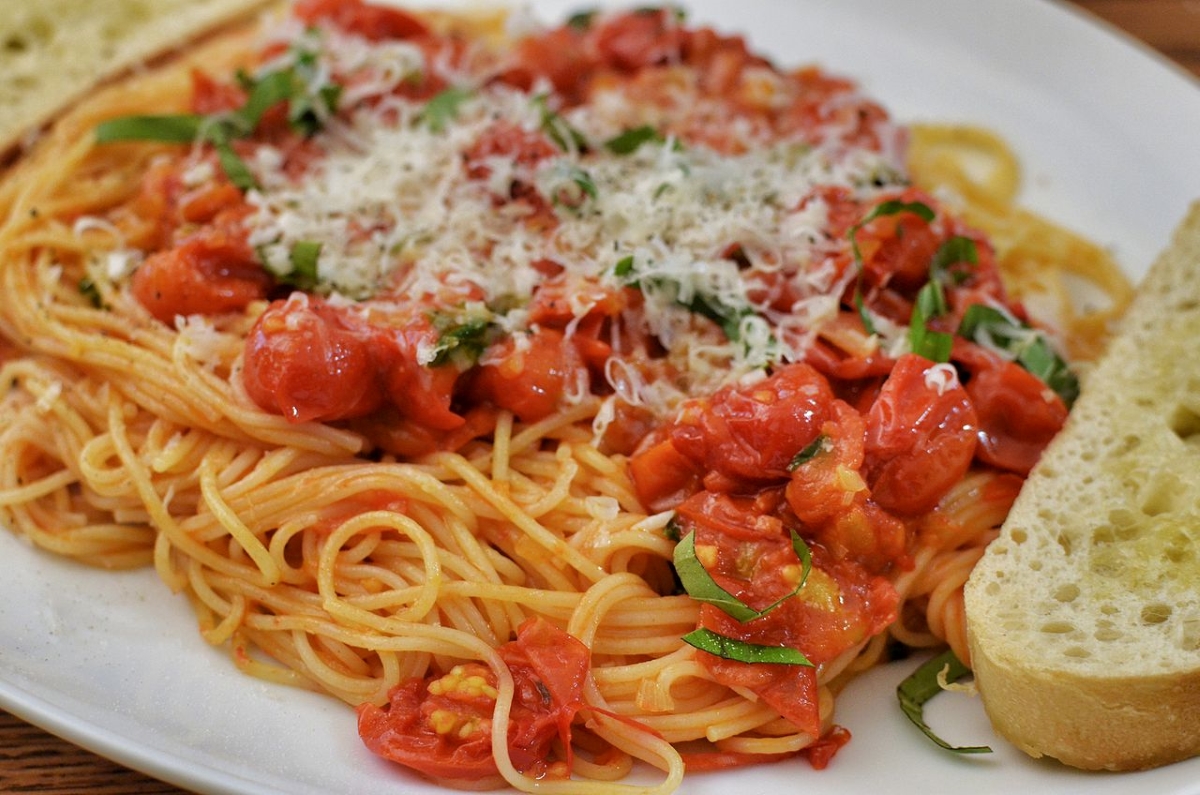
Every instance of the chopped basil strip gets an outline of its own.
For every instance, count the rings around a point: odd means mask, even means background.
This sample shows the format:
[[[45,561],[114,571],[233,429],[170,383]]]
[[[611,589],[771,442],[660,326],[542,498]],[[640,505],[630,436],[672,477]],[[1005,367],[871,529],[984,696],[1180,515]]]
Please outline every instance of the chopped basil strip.
[[[604,145],[607,150],[614,154],[625,155],[633,153],[641,146],[646,143],[661,143],[665,140],[655,128],[649,125],[646,125],[630,129],[606,141]]]
[[[958,329],[958,334],[983,346],[1011,355],[1016,362],[1041,380],[1070,407],[1078,396],[1080,388],[1078,380],[1067,364],[1051,347],[1044,335],[1006,312],[993,307],[977,304],[968,308]]]
[[[570,176],[572,180],[583,192],[586,195],[594,200],[598,197],[598,190],[591,176],[586,170],[574,166],[570,171]]]
[[[434,349],[434,356],[431,362],[432,366],[441,366],[456,360],[466,360],[466,363],[474,363],[495,340],[499,333],[499,329],[489,316],[479,315],[461,318],[449,314],[436,312],[430,314],[430,320],[439,334],[438,341]]]
[[[100,291],[95,281],[89,276],[85,276],[78,281],[78,289],[81,295],[85,297],[94,308],[101,309],[106,308]]]
[[[959,283],[966,278],[967,274],[961,271],[951,271],[952,267],[961,263],[966,263],[972,266],[978,265],[978,253],[975,241],[965,236],[954,236],[944,242],[935,254],[930,267],[930,278],[941,280],[949,276],[955,283]]]
[[[578,30],[584,31],[590,28],[594,20],[598,13],[596,9],[588,9],[571,14],[566,21],[566,26]]]
[[[639,277],[633,256],[626,256],[617,262],[612,273],[626,286],[643,289],[647,286],[657,289],[674,289],[676,304],[710,320],[719,326],[730,341],[737,342],[742,340],[742,320],[758,315],[749,305],[733,306],[723,302],[720,298],[697,291],[688,302],[679,299],[679,285],[665,278],[652,276],[644,278]]]
[[[239,72],[239,81],[248,94],[244,105],[234,111],[209,115],[188,114],[127,116],[106,121],[97,126],[95,133],[98,143],[138,140],[171,143],[208,143],[213,145],[222,168],[233,184],[244,191],[257,186],[249,167],[233,149],[231,141],[252,135],[269,109],[281,102],[287,103],[288,122],[293,129],[307,136],[319,130],[322,116],[335,111],[342,87],[332,84],[319,82],[316,54],[310,51],[297,51],[292,66],[255,77]]]
[[[746,663],[786,664],[808,666],[813,665],[804,654],[795,648],[754,644],[726,637],[705,628],[700,628],[681,637],[685,642],[701,650],[725,659]]]
[[[933,279],[924,285],[918,293],[913,307],[909,329],[909,341],[912,352],[935,362],[949,362],[953,341],[953,334],[928,329],[928,320],[946,315],[948,310],[944,289],[939,280]]]
[[[829,451],[832,447],[832,440],[827,434],[819,434],[816,438],[792,458],[787,467],[787,471],[791,472],[797,469],[820,454]]]
[[[566,119],[549,107],[547,94],[538,94],[533,100],[535,107],[539,110],[541,117],[541,129],[559,149],[565,152],[582,151],[587,150],[587,141],[583,134],[568,123]]]
[[[472,96],[472,92],[466,89],[457,87],[452,87],[444,90],[434,96],[429,100],[419,118],[435,133],[443,132],[451,121],[456,119],[461,105]]]
[[[955,752],[972,754],[991,753],[992,749],[987,746],[954,746],[937,736],[924,720],[923,705],[943,690],[938,680],[940,672],[948,667],[946,681],[953,682],[962,678],[971,671],[956,657],[952,651],[948,651],[928,661],[920,667],[897,687],[897,695],[902,711],[925,735],[942,748]]]
[[[293,285],[305,291],[312,291],[319,282],[318,275],[318,265],[319,257],[322,246],[321,242],[302,240],[294,243],[289,253],[289,260],[292,270],[279,278],[283,283]]]
[[[856,285],[853,297],[853,302],[856,309],[863,324],[865,332],[869,335],[873,335],[877,333],[877,329],[872,316],[865,304],[865,300],[860,285]]]
[[[207,121],[205,116],[194,114],[180,114],[178,115],[136,115],[117,118],[102,122],[96,127],[95,134],[98,143],[107,143],[121,141],[154,141],[170,143],[192,143],[199,139],[201,130]]]
[[[689,533],[676,545],[673,558],[676,571],[687,593],[694,599],[714,605],[730,616],[743,623],[762,617],[799,592],[811,571],[811,554],[806,544],[794,530],[789,530],[793,548],[802,565],[802,572],[795,589],[762,610],[755,610],[722,588],[700,562],[695,553],[695,533]]]

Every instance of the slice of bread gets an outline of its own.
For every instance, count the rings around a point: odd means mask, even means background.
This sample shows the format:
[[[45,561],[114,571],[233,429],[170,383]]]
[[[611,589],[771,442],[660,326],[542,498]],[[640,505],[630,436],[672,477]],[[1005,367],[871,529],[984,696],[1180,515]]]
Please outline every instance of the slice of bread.
[[[197,37],[250,16],[268,4],[269,0],[28,0],[7,0],[0,15],[0,109],[0,163],[10,159],[45,123],[100,82],[126,72]]]
[[[1088,376],[1067,423],[1031,474],[1001,532],[972,573],[965,592],[971,662],[985,708],[996,730],[1031,756],[1051,756],[1078,768],[1126,770],[1157,766],[1200,754],[1200,354],[1194,346],[1200,338],[1200,201],[1179,226],[1169,248],[1154,262],[1108,351]]]

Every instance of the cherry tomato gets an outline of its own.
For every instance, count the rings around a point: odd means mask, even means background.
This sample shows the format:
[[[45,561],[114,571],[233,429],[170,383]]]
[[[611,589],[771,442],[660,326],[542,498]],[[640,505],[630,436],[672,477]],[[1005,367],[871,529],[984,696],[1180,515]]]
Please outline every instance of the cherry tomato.
[[[243,310],[250,302],[265,297],[273,281],[258,263],[244,236],[214,228],[194,235],[176,246],[150,255],[135,271],[132,281],[132,290],[135,297],[154,317],[167,324],[173,323],[175,317],[196,314],[210,315]]]
[[[583,45],[581,32],[571,27],[560,27],[539,35],[524,38],[516,44],[498,79],[503,82],[525,91],[532,90],[538,79],[544,77],[553,85],[557,93],[569,103],[576,103],[582,98],[581,93],[586,77],[594,67],[594,60]]]
[[[632,72],[646,67],[664,65],[682,60],[682,47],[686,36],[682,27],[672,19],[673,10],[662,8],[624,14],[604,20],[589,32],[589,42],[604,65],[622,71]]]
[[[970,398],[948,365],[937,365],[917,355],[907,354],[901,357],[866,415],[865,468],[873,499],[885,510],[904,516],[918,515],[932,510],[949,489],[963,478],[975,454],[978,419]]]
[[[1028,474],[1046,446],[1062,427],[1067,417],[1067,409],[1061,398],[1035,376],[1013,362],[1004,362],[999,365],[975,373],[965,386],[978,414],[978,445],[976,454],[980,461],[1022,475]]]
[[[813,571],[797,595],[784,599],[761,617],[742,623],[710,604],[702,604],[700,625],[721,635],[750,643],[799,649],[815,664],[824,663],[881,631],[895,619],[898,598],[888,579],[871,575],[851,560],[835,560],[820,544],[810,543]],[[791,535],[781,520],[769,515],[779,498],[766,492],[753,499],[701,491],[681,504],[675,514],[684,532],[694,532],[697,557],[720,586],[749,606],[760,611],[795,592],[803,568],[792,547]],[[820,733],[815,670],[805,666],[739,662],[700,652],[699,659],[720,683],[749,689],[801,729],[817,737]]]
[[[247,339],[244,357],[243,380],[247,393],[262,408],[282,415],[292,422],[339,420],[371,413],[383,404],[384,395],[367,330],[349,322],[348,318],[318,298],[294,298],[273,303],[257,320]]]
[[[391,690],[386,708],[364,703],[358,710],[359,733],[369,750],[434,778],[476,782],[497,775],[491,745],[491,723],[497,694],[495,673],[480,663],[465,663],[442,675],[406,680]],[[569,769],[571,722],[584,704],[582,690],[590,664],[590,652],[579,640],[537,617],[522,624],[515,639],[498,650],[514,679],[515,689],[507,741],[509,757],[516,768],[535,777],[562,776],[549,762],[556,741],[566,750]]]
[[[326,21],[347,32],[359,35],[371,41],[379,41],[389,39],[407,39],[429,33],[427,26],[414,16],[397,8],[366,3],[361,0],[298,0],[293,11],[297,18],[310,24]]]
[[[487,354],[487,361],[474,371],[470,392],[473,397],[510,411],[522,421],[531,422],[547,417],[560,406],[567,387],[567,381],[582,369],[573,348],[565,342],[562,333],[552,329],[543,329],[519,341],[509,338],[498,344]]]
[[[805,364],[793,364],[782,368],[769,378],[751,385],[720,390],[708,401],[698,401],[684,408],[670,432],[671,441],[681,453],[706,469],[735,483],[754,483],[787,478],[790,460],[814,440],[822,423],[830,416],[830,406],[834,399],[828,383],[816,370]]]

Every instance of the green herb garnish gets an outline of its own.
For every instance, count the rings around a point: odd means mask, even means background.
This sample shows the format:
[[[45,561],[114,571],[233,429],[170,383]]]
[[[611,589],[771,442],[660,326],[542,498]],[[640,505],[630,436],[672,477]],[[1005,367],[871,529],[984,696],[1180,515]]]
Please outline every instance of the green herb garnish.
[[[976,304],[967,308],[957,334],[986,347],[1001,351],[1013,357],[1017,363],[1041,380],[1060,397],[1069,409],[1080,392],[1079,382],[1063,358],[1055,352],[1043,334],[1006,312],[994,307]]]
[[[726,637],[705,628],[700,628],[681,637],[685,642],[701,650],[725,659],[746,663],[760,663],[811,666],[813,665],[803,653],[791,647],[769,646],[750,643]]]
[[[909,341],[912,352],[935,362],[945,362],[949,361],[953,343],[953,334],[936,331],[929,328],[928,323],[931,319],[944,316],[949,313],[944,290],[940,281],[932,278],[918,292],[912,311],[909,328]]]
[[[946,669],[945,681],[955,682],[971,672],[956,656],[952,651],[947,651],[923,664],[897,687],[897,695],[902,711],[925,735],[942,748],[959,753],[975,754],[993,752],[989,746],[953,746],[935,734],[924,720],[923,709],[925,703],[943,690],[939,682],[939,674]]]
[[[420,119],[435,133],[443,132],[449,124],[457,118],[460,107],[463,103],[472,97],[472,92],[467,89],[459,87],[450,87],[433,96],[428,102],[420,115]]]
[[[431,362],[432,366],[441,366],[456,360],[462,360],[469,365],[476,362],[483,353],[496,339],[500,333],[500,329],[492,320],[490,314],[479,314],[467,317],[455,316],[447,313],[435,312],[430,314],[430,320],[439,335]]]
[[[863,323],[865,331],[869,334],[875,334],[877,330],[869,310],[866,306],[862,290],[863,257],[857,241],[858,232],[867,224],[880,217],[910,213],[918,216],[928,223],[935,218],[935,211],[925,203],[917,201],[909,202],[898,200],[888,200],[877,205],[857,223],[850,227],[846,235],[850,242],[853,259],[858,275],[852,299],[854,305]]]
[[[565,152],[580,152],[587,150],[587,140],[581,132],[569,124],[564,117],[550,108],[547,94],[539,94],[532,99],[541,116],[540,126],[542,130],[559,149]]]
[[[134,115],[112,119],[98,125],[95,132],[98,143],[141,140],[169,143],[208,143],[214,147],[222,168],[232,183],[244,191],[257,187],[251,171],[231,145],[234,140],[253,135],[267,110],[281,102],[286,102],[289,126],[307,137],[319,129],[322,116],[335,110],[341,87],[333,84],[319,82],[315,52],[297,50],[293,65],[255,77],[240,72],[238,79],[247,92],[247,98],[241,108],[228,112],[213,114]]]
[[[695,533],[688,533],[675,547],[673,560],[676,571],[685,590],[693,599],[712,604],[740,622],[752,621],[765,615],[799,592],[811,571],[811,554],[806,544],[794,530],[789,530],[793,548],[802,565],[801,577],[794,590],[763,609],[756,610],[722,588],[700,562],[695,553]]]
[[[604,145],[609,152],[619,155],[627,155],[633,153],[645,143],[662,143],[666,141],[655,128],[649,125],[644,125],[636,128],[629,129],[606,141]]]
[[[787,471],[792,472],[818,455],[831,449],[832,445],[832,440],[827,434],[818,434],[818,436],[804,448],[793,457],[787,466]]]

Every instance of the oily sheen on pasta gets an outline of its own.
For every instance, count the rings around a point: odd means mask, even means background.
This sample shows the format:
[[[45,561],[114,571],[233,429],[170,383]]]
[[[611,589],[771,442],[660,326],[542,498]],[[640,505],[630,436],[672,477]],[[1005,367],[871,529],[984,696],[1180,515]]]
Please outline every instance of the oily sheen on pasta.
[[[890,646],[949,647],[967,658],[961,587],[1078,389],[1064,352],[1082,356],[1129,296],[1116,268],[1094,247],[1015,207],[1016,161],[995,136],[974,128],[902,127],[849,79],[771,62],[737,37],[692,24],[676,8],[590,13],[546,26],[518,16],[459,17],[330,0],[299,0],[249,28],[183,51],[174,61],[97,92],[61,118],[0,186],[0,330],[4,340],[0,496],[5,524],[47,550],[108,568],[154,565],[165,584],[194,605],[201,633],[251,676],[323,691],[355,708],[363,742],[410,774],[470,788],[494,784],[548,792],[615,792],[636,764],[660,771],[646,790],[673,792],[684,774],[801,756],[821,769],[850,735],[835,722],[834,697],[851,676],[887,657]],[[1064,291],[1082,277],[1109,299],[1080,315]]]

